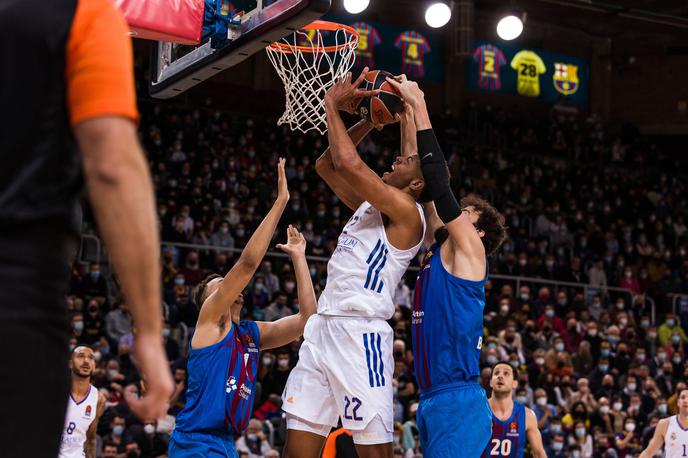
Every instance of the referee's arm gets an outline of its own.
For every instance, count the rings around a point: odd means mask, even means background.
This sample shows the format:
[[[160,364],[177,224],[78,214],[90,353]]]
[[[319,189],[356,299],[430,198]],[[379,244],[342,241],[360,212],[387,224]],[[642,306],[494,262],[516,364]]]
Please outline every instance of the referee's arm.
[[[142,417],[155,418],[163,416],[173,385],[162,342],[162,323],[158,229],[153,188],[147,163],[137,136],[137,114],[133,70],[133,53],[125,22],[111,0],[80,0],[78,5],[67,46],[66,84],[70,120],[81,152],[87,189],[99,227],[114,264],[137,330],[135,351],[147,388],[147,398],[130,403],[133,412]]]

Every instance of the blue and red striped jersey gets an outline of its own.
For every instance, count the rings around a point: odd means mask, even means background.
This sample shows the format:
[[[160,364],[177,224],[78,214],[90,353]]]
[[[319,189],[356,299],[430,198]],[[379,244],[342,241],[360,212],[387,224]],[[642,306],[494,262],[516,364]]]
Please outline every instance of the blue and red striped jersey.
[[[257,323],[250,321],[244,321],[238,324],[232,322],[232,328],[223,340],[211,346],[190,350],[189,359],[187,364],[188,386],[186,394],[187,400],[185,407],[177,416],[176,429],[185,432],[208,432],[231,433],[236,437],[242,434],[248,425],[251,415],[259,362],[259,351],[260,337]]]
[[[507,63],[504,55],[500,49],[491,44],[485,44],[476,48],[472,59],[477,62],[479,67],[478,86],[483,89],[494,90],[499,90],[501,86],[500,76],[501,72],[501,67]]]
[[[406,74],[410,79],[423,78],[425,74],[424,64],[425,60],[425,54],[431,52],[431,48],[427,39],[421,34],[415,31],[405,31],[398,36],[395,42],[395,47],[401,49],[402,57],[402,73]]]
[[[524,405],[514,401],[511,417],[503,422],[493,415],[492,436],[487,448],[482,454],[482,458],[523,458],[524,452],[526,445],[526,411]]]
[[[412,337],[415,374],[421,391],[456,382],[477,380],[479,376],[479,362],[483,333],[483,312],[485,301],[484,287],[487,276],[481,281],[470,281],[455,276],[448,272],[443,265],[440,254],[440,246],[434,244],[427,253],[417,279],[414,295],[414,303],[412,315]]]
[[[351,25],[359,34],[359,44],[355,52],[356,57],[355,66],[358,67],[363,68],[367,65],[370,69],[374,69],[374,48],[382,42],[376,28],[365,22],[357,22]]]

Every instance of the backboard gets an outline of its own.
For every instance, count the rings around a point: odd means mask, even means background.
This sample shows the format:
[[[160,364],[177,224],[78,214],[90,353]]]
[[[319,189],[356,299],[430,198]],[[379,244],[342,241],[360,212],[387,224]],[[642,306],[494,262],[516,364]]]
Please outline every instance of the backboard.
[[[242,17],[237,16],[236,24],[229,24],[226,39],[218,40],[207,37],[197,46],[188,46],[159,41],[155,44],[151,61],[152,71],[149,90],[152,97],[163,99],[174,97],[217,74],[237,64],[265,48],[270,44],[281,39],[321,17],[328,11],[331,5],[331,0],[259,0],[251,2],[244,2],[256,7],[244,12]]]

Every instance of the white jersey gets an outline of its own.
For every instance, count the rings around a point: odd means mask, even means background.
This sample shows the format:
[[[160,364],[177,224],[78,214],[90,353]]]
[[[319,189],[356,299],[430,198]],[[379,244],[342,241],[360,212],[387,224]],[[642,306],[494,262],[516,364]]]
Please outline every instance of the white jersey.
[[[665,438],[664,437],[665,447],[665,458],[671,458],[684,457],[688,456],[688,429],[684,429],[679,423],[677,414],[668,419],[669,423]]]
[[[393,316],[395,309],[393,298],[397,285],[421,246],[423,239],[422,235],[416,246],[407,250],[400,250],[392,246],[387,238],[381,213],[368,202],[364,202],[356,211],[344,227],[339,237],[337,247],[328,263],[327,284],[318,301],[318,314],[325,315],[376,318],[387,320]],[[427,227],[421,204],[416,204],[422,223],[423,236]]]
[[[97,415],[97,407],[99,395],[97,388],[91,385],[88,395],[81,401],[77,403],[70,393],[69,397],[64,429],[62,434],[59,458],[82,458],[85,456],[84,447],[87,437],[87,432],[91,424]]]

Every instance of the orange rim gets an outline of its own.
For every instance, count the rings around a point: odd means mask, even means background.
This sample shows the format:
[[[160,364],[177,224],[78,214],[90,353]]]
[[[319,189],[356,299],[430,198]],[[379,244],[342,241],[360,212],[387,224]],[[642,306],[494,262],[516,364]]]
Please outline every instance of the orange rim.
[[[338,51],[342,49],[351,47],[352,45],[351,41],[340,45],[321,47],[291,45],[286,43],[278,42],[271,43],[268,47],[275,51],[285,53],[292,53],[296,50],[306,53],[312,53],[321,52],[330,53]],[[320,20],[316,20],[301,29],[302,30],[315,30],[336,31],[343,30],[348,33],[357,37],[359,36],[358,32],[353,28],[347,25],[338,23]]]

